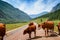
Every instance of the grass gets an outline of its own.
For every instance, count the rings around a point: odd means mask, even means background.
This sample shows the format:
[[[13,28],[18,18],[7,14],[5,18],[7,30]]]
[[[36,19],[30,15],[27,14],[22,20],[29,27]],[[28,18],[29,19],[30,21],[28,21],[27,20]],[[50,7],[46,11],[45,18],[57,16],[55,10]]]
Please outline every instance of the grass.
[[[24,25],[28,24],[28,22],[23,22],[25,23],[16,23],[10,24],[6,24],[6,31],[12,30],[16,28],[18,28]]]
[[[33,21],[39,24],[40,23],[41,23],[45,21],[48,19],[46,18],[38,18],[36,19],[34,19],[28,22],[20,23],[16,23],[10,24],[6,24],[6,29],[7,31],[12,30],[16,28],[20,27],[27,24],[32,21]],[[58,29],[56,25],[59,23],[60,20],[54,20],[54,31],[56,31],[57,33]],[[41,22],[41,19],[44,21]]]
[[[42,18],[38,18],[33,20],[31,21],[33,21],[37,23],[39,23],[37,24],[44,22],[47,18]],[[44,21],[41,22],[41,19]]]

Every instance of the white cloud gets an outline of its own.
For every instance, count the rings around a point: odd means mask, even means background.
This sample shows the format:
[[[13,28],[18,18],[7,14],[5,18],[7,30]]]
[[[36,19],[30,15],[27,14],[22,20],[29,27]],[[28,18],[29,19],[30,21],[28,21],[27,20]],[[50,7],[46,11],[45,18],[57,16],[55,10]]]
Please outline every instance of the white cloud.
[[[30,15],[31,14],[38,14],[44,11],[48,11],[48,12],[59,2],[56,0],[52,0],[54,1],[50,0],[38,0],[32,3],[27,3],[22,1],[21,3],[21,0],[3,0],[6,1],[11,4],[15,7],[25,12]],[[43,3],[46,2],[48,3]],[[26,0],[24,0],[24,1],[25,1]]]
[[[19,8],[18,6],[19,9],[24,10],[25,7],[26,9],[26,6],[23,2],[22,5],[21,4]]]
[[[44,11],[42,11],[45,7],[45,5],[40,2],[43,0],[39,0],[33,4],[30,5],[30,7],[25,4],[25,3],[19,6],[18,8],[22,10],[28,14],[30,15],[31,14],[38,14]]]

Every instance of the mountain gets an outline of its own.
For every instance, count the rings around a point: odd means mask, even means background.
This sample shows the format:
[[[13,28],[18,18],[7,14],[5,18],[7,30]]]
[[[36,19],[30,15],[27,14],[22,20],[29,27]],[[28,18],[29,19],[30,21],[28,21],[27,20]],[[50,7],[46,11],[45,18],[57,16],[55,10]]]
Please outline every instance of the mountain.
[[[54,7],[53,8],[51,12],[53,12],[60,9],[60,3],[59,3]]]
[[[55,11],[42,16],[40,17],[45,18],[49,18],[49,20],[53,20],[58,19],[60,20],[60,9]]]
[[[30,15],[31,18],[35,18],[39,17],[48,13],[49,12],[43,12],[38,14],[32,15]]]
[[[14,7],[8,3],[0,0],[0,21],[2,22],[6,21],[7,22],[23,22],[31,20],[30,16],[29,16],[24,12]]]
[[[59,7],[60,3],[58,4],[56,5],[58,6],[53,7],[53,9],[51,9],[56,11],[52,12],[51,12],[40,17],[44,18],[48,18],[50,20],[60,20],[60,7],[59,9],[60,5]],[[54,9],[54,8],[55,8],[56,9]]]

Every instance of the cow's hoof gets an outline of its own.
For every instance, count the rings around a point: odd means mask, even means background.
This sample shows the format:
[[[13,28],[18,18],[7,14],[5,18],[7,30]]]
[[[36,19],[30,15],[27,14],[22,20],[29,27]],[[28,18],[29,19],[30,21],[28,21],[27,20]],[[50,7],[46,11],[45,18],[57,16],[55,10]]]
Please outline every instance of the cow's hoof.
[[[58,35],[60,35],[59,33]]]

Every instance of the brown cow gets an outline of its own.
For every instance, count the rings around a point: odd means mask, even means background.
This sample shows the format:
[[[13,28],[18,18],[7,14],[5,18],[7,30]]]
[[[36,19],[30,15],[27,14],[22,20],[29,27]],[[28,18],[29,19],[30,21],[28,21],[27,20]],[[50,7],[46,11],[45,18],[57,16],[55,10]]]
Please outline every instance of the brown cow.
[[[4,34],[5,36],[6,28],[5,24],[1,23],[0,24],[0,36],[2,37],[1,40],[3,40]]]
[[[58,28],[59,36],[60,34],[60,21],[57,26]]]
[[[38,24],[38,29],[39,27],[44,29],[45,31],[45,36],[48,36],[48,31],[51,30],[52,30],[53,33],[54,29],[54,22],[52,21],[47,21],[41,24]]]
[[[33,22],[31,22],[28,27],[28,28],[25,29],[23,33],[24,34],[28,33],[29,34],[29,38],[31,38],[31,33],[34,32],[34,36],[36,37],[36,25],[33,24]]]

